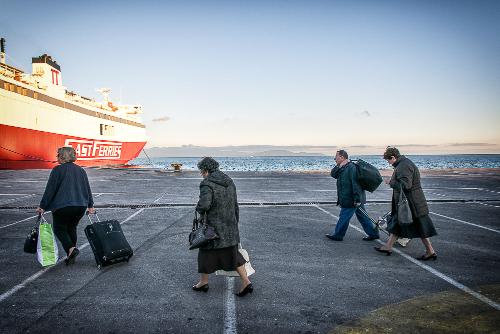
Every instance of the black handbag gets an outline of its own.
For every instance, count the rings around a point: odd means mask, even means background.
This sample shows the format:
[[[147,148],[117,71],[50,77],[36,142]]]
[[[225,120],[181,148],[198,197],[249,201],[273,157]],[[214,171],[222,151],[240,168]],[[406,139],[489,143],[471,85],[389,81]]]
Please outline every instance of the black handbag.
[[[41,215],[39,215],[37,221],[35,225],[27,236],[24,243],[24,252],[32,254],[36,254],[37,252],[37,246],[39,231],[39,224],[41,217]]]
[[[402,226],[405,226],[410,225],[413,223],[413,219],[410,207],[406,196],[404,193],[402,185],[400,188],[400,193],[397,205],[397,223]]]
[[[195,210],[195,217],[193,220],[192,230],[190,234],[189,233],[189,238],[190,250],[198,248],[207,246],[214,240],[220,238],[216,232],[214,227],[207,224],[206,221],[206,214],[202,217],[198,218],[197,212]]]

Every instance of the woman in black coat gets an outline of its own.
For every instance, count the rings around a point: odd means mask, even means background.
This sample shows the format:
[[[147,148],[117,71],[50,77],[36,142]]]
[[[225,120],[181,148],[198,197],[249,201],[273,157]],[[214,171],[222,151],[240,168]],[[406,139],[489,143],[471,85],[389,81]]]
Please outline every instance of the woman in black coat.
[[[424,193],[421,187],[419,170],[411,160],[400,154],[398,149],[393,147],[388,147],[383,156],[385,160],[395,168],[391,179],[387,182],[393,190],[392,203],[392,217],[396,217],[396,223],[388,224],[387,231],[390,232],[390,237],[384,246],[374,248],[378,251],[390,255],[392,251],[393,244],[399,237],[404,238],[420,238],[426,249],[426,253],[416,259],[424,261],[437,259],[437,255],[431,244],[430,237],[437,235],[432,221],[429,216],[429,211]],[[408,200],[413,220],[412,224],[400,226],[397,222],[397,203],[402,189]]]
[[[240,241],[238,226],[239,216],[239,209],[237,201],[236,188],[231,178],[218,169],[219,165],[213,158],[205,157],[198,163],[198,167],[204,179],[200,184],[200,194],[196,209],[202,216],[206,216],[206,220],[207,224],[214,227],[219,237],[211,242],[209,246],[199,249],[198,258],[198,271],[201,275],[200,281],[191,288],[196,291],[200,291],[207,292],[209,288],[208,283],[209,275],[217,270],[233,271],[236,270],[240,276],[242,283],[241,290],[235,295],[242,296],[253,292],[253,287],[247,275],[244,265],[246,261],[238,250],[238,245]]]
[[[58,149],[57,159],[60,165],[56,166],[51,172],[40,205],[36,210],[40,215],[49,210],[52,210],[54,232],[67,254],[65,265],[74,264],[76,256],[80,253],[77,247],[77,225],[87,209],[91,213],[95,212],[92,194],[87,175],[84,169],[74,163],[76,160],[76,153],[73,147],[62,147]]]

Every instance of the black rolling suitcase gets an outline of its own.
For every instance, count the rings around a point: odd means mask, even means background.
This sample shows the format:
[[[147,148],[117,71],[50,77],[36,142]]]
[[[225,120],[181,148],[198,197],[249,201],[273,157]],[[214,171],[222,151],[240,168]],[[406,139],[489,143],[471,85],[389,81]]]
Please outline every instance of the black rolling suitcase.
[[[133,254],[133,251],[126,239],[123,233],[120,223],[116,220],[112,220],[100,221],[99,217],[95,214],[97,221],[93,222],[89,213],[88,217],[91,224],[86,226],[84,230],[95,257],[96,262],[99,269],[102,267],[125,261],[129,261]]]

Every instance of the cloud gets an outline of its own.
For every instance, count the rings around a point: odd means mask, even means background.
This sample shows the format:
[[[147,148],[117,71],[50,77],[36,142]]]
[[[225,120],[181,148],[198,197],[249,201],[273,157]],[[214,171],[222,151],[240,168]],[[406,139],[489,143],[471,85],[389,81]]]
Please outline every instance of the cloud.
[[[496,146],[495,144],[487,143],[452,143],[448,146],[460,147],[467,146]]]
[[[365,110],[360,114],[363,116],[367,117],[371,117],[371,113],[369,111]]]
[[[153,122],[166,122],[170,120],[170,117],[166,116],[162,117],[160,117],[158,118],[152,119]]]

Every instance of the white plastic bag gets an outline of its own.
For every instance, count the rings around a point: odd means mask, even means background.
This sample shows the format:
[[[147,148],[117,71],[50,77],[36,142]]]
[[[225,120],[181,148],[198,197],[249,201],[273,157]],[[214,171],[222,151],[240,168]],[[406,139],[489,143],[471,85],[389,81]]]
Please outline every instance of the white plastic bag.
[[[48,223],[43,217],[43,214],[41,221],[40,219],[38,242],[37,240],[37,258],[41,265],[44,267],[56,264],[58,260],[58,246],[55,237],[52,224]]]
[[[248,277],[255,273],[255,269],[251,265],[248,253],[245,249],[242,248],[241,244],[239,244],[239,248],[238,250],[245,260],[246,262],[244,266]],[[239,275],[237,271],[232,271],[216,270],[216,275],[225,276],[236,277],[240,276]]]

